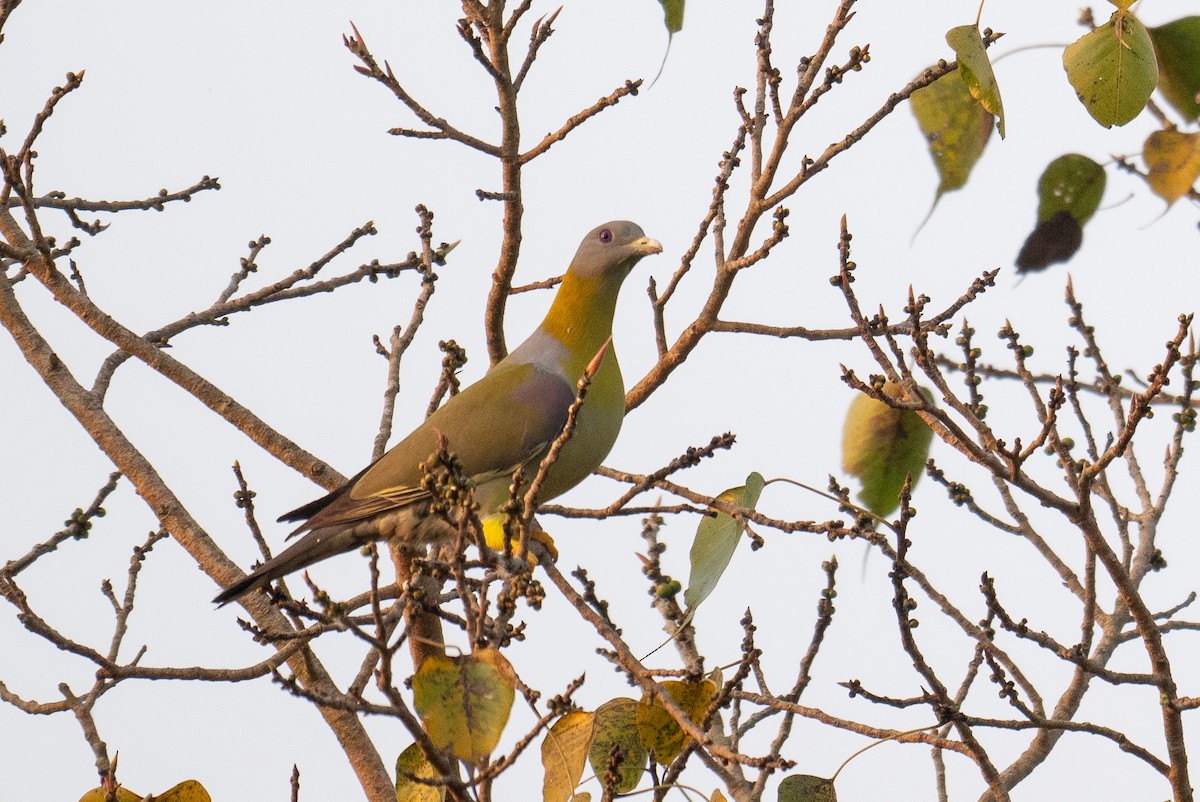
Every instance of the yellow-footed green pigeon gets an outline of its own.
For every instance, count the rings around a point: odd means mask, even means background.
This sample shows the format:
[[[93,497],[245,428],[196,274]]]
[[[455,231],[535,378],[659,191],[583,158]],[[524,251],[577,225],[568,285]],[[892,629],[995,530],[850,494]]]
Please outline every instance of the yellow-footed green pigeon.
[[[221,605],[276,579],[333,555],[356,549],[373,540],[398,540],[411,543],[431,542],[454,535],[452,528],[442,517],[429,514],[430,496],[421,486],[421,464],[437,451],[442,436],[472,482],[481,518],[496,514],[508,498],[512,475],[520,468],[534,470],[563,429],[585,368],[609,341],[618,292],[626,276],[642,257],[661,252],[662,246],[631,221],[614,221],[595,228],[582,240],[542,324],[523,342],[476,383],[454,396],[389,451],[337,490],[280,517],[280,521],[303,522],[291,535],[305,534],[301,539],[214,598]],[[616,440],[624,414],[624,387],[615,352],[609,348],[596,371],[572,435],[545,476],[539,500],[548,500],[572,488],[600,465]]]

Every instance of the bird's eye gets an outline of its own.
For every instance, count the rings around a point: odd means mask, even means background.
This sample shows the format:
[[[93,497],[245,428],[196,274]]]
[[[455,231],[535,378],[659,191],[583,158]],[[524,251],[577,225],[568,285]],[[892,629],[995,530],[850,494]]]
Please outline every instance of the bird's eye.
[[[601,243],[608,244],[613,241],[613,234],[610,229],[604,228],[599,234],[599,239]]]

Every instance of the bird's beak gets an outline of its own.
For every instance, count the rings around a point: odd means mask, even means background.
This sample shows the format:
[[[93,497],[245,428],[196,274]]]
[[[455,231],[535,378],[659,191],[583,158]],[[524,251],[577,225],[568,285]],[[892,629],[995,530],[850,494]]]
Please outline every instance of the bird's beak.
[[[661,243],[654,239],[644,236],[629,244],[631,248],[641,255],[648,255],[661,253],[663,250]]]

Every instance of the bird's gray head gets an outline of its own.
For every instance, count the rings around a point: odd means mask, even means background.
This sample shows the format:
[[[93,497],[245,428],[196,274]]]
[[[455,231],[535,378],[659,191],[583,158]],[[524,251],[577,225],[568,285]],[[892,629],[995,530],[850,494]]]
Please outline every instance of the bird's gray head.
[[[582,277],[598,277],[602,275],[617,275],[623,278],[643,256],[662,252],[662,247],[659,242],[646,236],[640,226],[628,221],[612,221],[597,227],[585,236],[570,266],[572,272]]]

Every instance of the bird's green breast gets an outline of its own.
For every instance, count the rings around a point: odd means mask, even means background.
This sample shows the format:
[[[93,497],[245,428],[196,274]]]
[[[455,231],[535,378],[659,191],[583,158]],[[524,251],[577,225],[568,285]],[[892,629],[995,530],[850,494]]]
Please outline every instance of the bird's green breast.
[[[439,437],[444,437],[450,450],[458,455],[464,470],[478,482],[476,497],[484,514],[494,512],[506,500],[512,473],[523,466],[528,482],[566,422],[568,410],[575,398],[580,377],[601,350],[606,351],[591,381],[576,426],[542,484],[541,502],[565,493],[597,469],[616,441],[624,415],[624,387],[616,354],[609,341],[620,276],[581,277],[568,273],[542,325],[523,343],[482,378],[443,406],[364,474],[350,491],[353,498],[364,499],[417,487],[422,480],[419,465],[437,449]]]
[[[576,427],[552,468],[543,487],[542,501],[555,497],[575,486],[598,467],[611,449],[620,431],[625,409],[624,386],[616,352],[610,341],[617,297],[623,275],[581,276],[568,272],[541,326],[530,338],[510,355],[509,360],[532,362],[563,377],[574,395],[580,379],[588,366],[603,348],[606,352],[589,385]]]
[[[618,437],[624,416],[624,387],[615,352],[610,348],[588,388],[587,394],[579,414],[576,428],[551,469],[544,487],[543,500],[555,497],[575,486],[596,469],[608,454]]]

